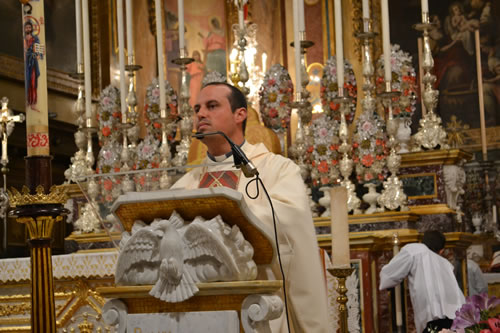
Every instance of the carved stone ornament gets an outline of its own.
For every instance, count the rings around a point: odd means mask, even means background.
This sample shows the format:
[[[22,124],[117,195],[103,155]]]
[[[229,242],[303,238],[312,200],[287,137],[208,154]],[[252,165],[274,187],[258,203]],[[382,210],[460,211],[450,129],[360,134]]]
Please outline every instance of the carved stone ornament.
[[[450,208],[455,210],[459,208],[457,204],[459,195],[465,194],[464,187],[463,189],[466,179],[466,175],[464,170],[461,166],[453,165],[444,165],[443,170],[447,203]]]
[[[282,314],[284,305],[280,297],[275,295],[251,295],[246,297],[242,304],[241,313],[241,319],[243,328],[245,333],[256,332],[271,332],[269,324],[269,321],[278,318]]]
[[[168,220],[160,219],[154,220],[151,225],[146,225],[141,221],[136,221],[131,230],[131,235],[127,232],[123,234],[120,244],[120,250],[114,282],[118,285],[154,285],[149,295],[164,301],[171,302],[181,302],[191,297],[198,292],[197,282],[254,280],[257,275],[257,268],[253,258],[254,250],[236,225],[228,226],[219,215],[210,220],[206,220],[201,217],[196,217],[192,222],[184,221],[180,215],[174,211]]]

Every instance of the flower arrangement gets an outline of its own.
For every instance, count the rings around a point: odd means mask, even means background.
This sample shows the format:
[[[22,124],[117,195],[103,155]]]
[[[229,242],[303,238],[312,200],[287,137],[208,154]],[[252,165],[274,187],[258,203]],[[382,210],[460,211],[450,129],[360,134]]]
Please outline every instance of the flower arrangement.
[[[103,89],[100,95],[98,112],[96,116],[99,126],[99,133],[98,133],[101,144],[109,138],[111,138],[113,133],[119,133],[117,126],[121,120],[121,112],[120,93],[119,89],[109,84],[105,89]]]
[[[311,172],[312,182],[314,186],[326,185],[335,183],[339,175],[338,167],[337,166],[341,157],[341,155],[338,150],[341,143],[339,137],[334,133],[338,133],[339,122],[331,118],[327,114],[323,114],[313,119],[311,125],[311,130],[313,134],[313,144],[307,148],[308,160],[311,165]]]
[[[336,104],[334,101],[338,96],[338,86],[337,77],[336,60],[334,57],[330,57],[326,63],[321,81],[320,96],[324,111],[331,117],[336,120],[340,120],[340,104]],[[355,115],[356,107],[357,89],[355,76],[351,64],[345,59],[344,66],[344,90],[347,94],[347,97],[352,97],[352,102],[349,108],[350,111],[345,115],[348,125],[353,121]]]
[[[466,302],[456,313],[456,317],[453,322],[451,330],[441,330],[442,333],[460,332],[467,333],[471,332],[484,333],[491,333],[500,332],[500,317],[496,309],[500,304],[500,299],[494,296],[490,297],[485,293],[480,294],[467,297]]]
[[[144,169],[159,168],[160,158],[159,152],[160,142],[157,138],[150,134],[148,134],[137,146],[136,151],[137,157],[133,169]]]
[[[151,83],[147,88],[146,94],[145,117],[145,123],[149,133],[152,133],[159,141],[161,138],[161,131],[162,129],[160,107],[160,94],[158,78],[154,78]],[[167,80],[165,82],[165,88],[168,111],[167,115],[167,119],[170,120],[170,124],[174,123],[178,116],[177,107],[178,106],[177,97],[174,90]],[[174,139],[172,135],[173,131],[172,125],[168,128],[169,140],[173,140]]]
[[[384,160],[388,154],[388,149],[386,146],[385,128],[384,123],[376,113],[363,112],[356,120],[353,138],[353,153],[352,157],[356,170],[357,178],[360,183],[370,182],[383,181],[384,177]]]
[[[393,100],[398,102],[393,108],[393,115],[400,117],[411,117],[416,109],[417,83],[415,70],[412,65],[412,57],[406,52],[400,49],[399,45],[395,44],[391,46],[391,61],[392,79],[391,86],[392,90],[401,92],[400,96]],[[384,66],[383,54],[377,62],[376,82],[377,92],[378,93],[385,91]]]
[[[293,83],[286,69],[281,64],[274,64],[265,75],[259,92],[260,104],[260,113],[265,126],[279,132],[284,132],[289,127],[291,111],[290,103],[293,99]]]

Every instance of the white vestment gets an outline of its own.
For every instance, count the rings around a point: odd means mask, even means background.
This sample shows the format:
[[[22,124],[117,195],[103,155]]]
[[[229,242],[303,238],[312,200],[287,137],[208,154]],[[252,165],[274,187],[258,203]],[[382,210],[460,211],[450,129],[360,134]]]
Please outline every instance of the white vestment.
[[[304,183],[300,175],[300,168],[288,158],[270,153],[263,144],[252,145],[246,142],[241,148],[256,167],[265,186],[272,200],[277,219],[277,225],[279,244],[284,273],[286,278],[287,298],[290,316],[291,332],[309,332],[319,333],[328,331],[327,308],[327,295],[325,283],[321,268],[317,241]],[[238,185],[237,190],[243,194],[245,202],[254,214],[264,223],[273,228],[272,211],[261,185],[259,185],[259,196],[254,200],[249,198],[245,192],[246,185],[251,179],[241,174]],[[230,165],[222,165],[207,158],[205,162],[211,166],[193,169],[176,182],[172,188],[180,188],[193,189],[197,188],[203,175],[208,171],[219,171],[233,169]],[[271,322],[273,332],[287,332],[286,323],[284,315],[278,320]],[[277,260],[272,268],[273,278],[282,279]],[[256,185],[255,180],[249,187],[249,195],[253,197],[256,193]],[[230,156],[222,162],[232,161],[234,157]]]
[[[469,296],[484,293],[488,293],[488,285],[478,264],[474,261],[470,259],[467,259],[467,269],[469,292]]]
[[[426,245],[419,243],[405,245],[398,254],[386,265],[382,269],[380,273],[380,290],[391,288],[399,284],[404,278],[408,277],[410,296],[414,311],[415,324],[418,332],[422,332],[428,322],[433,320],[446,318],[455,319],[455,313],[465,302],[464,296],[458,285],[456,278],[453,272],[453,265],[446,259],[430,250]]]

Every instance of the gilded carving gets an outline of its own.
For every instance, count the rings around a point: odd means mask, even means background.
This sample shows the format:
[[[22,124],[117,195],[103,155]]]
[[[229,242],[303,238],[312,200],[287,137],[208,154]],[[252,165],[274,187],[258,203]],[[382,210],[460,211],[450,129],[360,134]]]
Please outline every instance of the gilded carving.
[[[31,304],[27,302],[22,302],[24,303],[14,304],[10,304],[0,305],[0,316],[2,317],[6,317],[16,315],[25,315],[30,313],[31,308]]]

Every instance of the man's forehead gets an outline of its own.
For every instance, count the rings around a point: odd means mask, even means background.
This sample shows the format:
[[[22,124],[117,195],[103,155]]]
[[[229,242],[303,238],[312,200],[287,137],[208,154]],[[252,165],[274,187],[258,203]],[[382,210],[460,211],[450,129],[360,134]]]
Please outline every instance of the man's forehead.
[[[198,104],[201,104],[206,103],[210,101],[217,101],[221,102],[223,100],[227,100],[228,97],[231,91],[230,90],[227,86],[223,85],[209,85],[201,89],[198,99]]]

